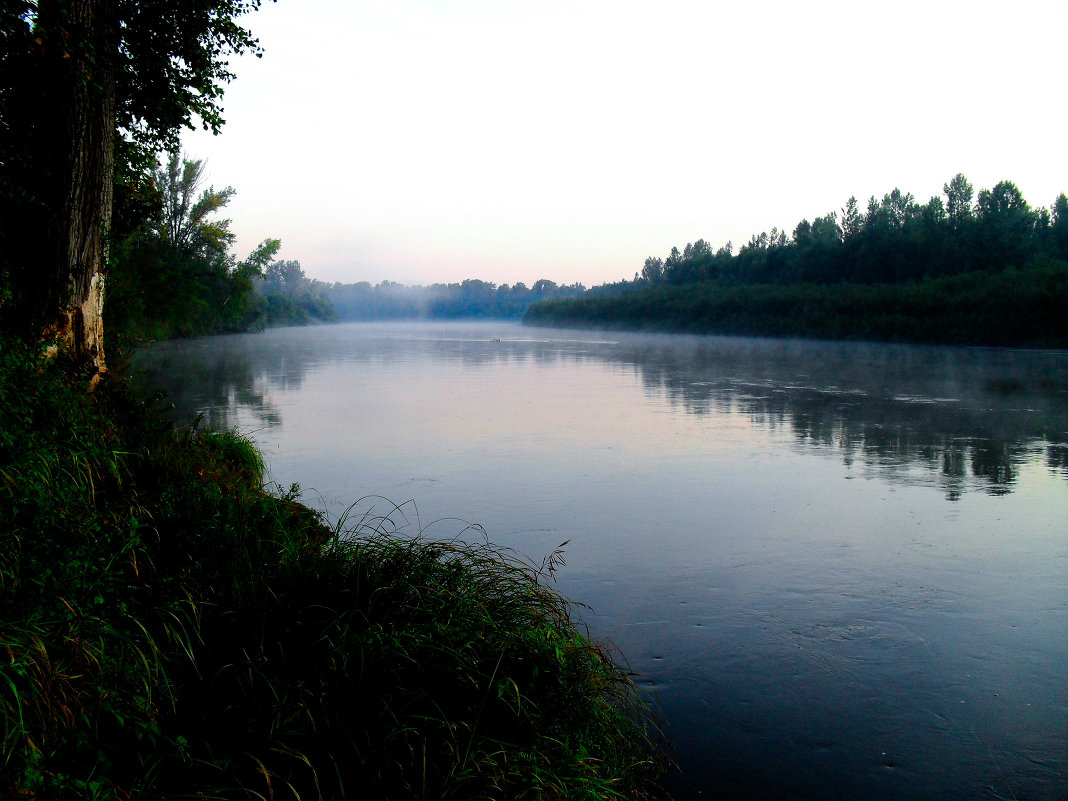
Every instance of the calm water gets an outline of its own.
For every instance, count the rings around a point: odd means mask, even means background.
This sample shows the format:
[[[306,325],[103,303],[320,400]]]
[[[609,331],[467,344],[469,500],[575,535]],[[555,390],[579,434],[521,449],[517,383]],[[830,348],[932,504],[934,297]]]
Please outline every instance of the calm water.
[[[303,485],[307,501],[334,518],[361,496],[360,513],[385,514],[398,503],[411,532],[449,539],[471,522],[483,524],[491,540],[539,560],[568,540],[558,585],[567,596],[590,605],[582,614],[595,636],[617,643],[666,717],[683,773],[669,784],[677,798],[917,799],[1066,799],[1068,788],[1068,354],[551,331],[506,323],[348,324],[159,344],[137,354],[135,365],[153,386],[167,389],[181,419],[204,418],[251,434],[266,452],[273,481]]]

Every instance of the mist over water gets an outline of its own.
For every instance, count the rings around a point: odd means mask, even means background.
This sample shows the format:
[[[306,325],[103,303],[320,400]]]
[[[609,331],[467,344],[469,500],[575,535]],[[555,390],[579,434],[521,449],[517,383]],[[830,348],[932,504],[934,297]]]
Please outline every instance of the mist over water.
[[[392,514],[408,535],[452,538],[470,521],[484,526],[489,538],[538,560],[567,540],[559,584],[566,596],[590,605],[582,616],[595,636],[616,642],[667,719],[683,774],[669,783],[677,798],[1059,798],[1068,792],[1068,427],[1068,352],[959,349],[544,330],[504,323],[450,323],[332,325],[156,344],[134,355],[146,384],[166,390],[180,420],[204,419],[251,434],[265,451],[273,481],[306,487],[305,501],[336,519],[359,497],[357,513]]]

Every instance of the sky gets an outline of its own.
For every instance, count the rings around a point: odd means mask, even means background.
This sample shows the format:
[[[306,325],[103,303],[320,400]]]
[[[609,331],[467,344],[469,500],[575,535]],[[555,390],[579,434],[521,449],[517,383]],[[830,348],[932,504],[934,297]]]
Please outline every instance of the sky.
[[[241,19],[262,42],[264,56],[231,59],[236,79],[226,87],[221,135],[193,132],[182,137],[186,158],[205,159],[207,183],[238,190],[228,209],[241,258],[267,236],[282,240],[279,258],[299,260],[307,276],[325,281],[424,284],[476,278],[502,285],[546,279],[591,286],[634,276],[646,259],[703,238],[715,249],[731,241],[736,249],[753,235],[839,210],[852,195],[861,203],[899,188],[924,203],[960,172],[979,190],[1011,179],[1034,207],[1049,206],[1068,186],[1064,37],[1068,29],[1067,0],[894,0],[790,0],[646,0],[278,0]]]

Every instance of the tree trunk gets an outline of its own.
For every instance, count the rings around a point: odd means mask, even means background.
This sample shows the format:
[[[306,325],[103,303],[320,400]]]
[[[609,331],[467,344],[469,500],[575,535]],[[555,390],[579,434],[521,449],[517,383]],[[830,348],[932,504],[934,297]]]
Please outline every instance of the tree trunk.
[[[91,369],[96,380],[105,370],[102,315],[108,242],[113,196],[116,84],[115,65],[118,34],[114,0],[41,0],[38,18],[51,30],[49,59],[57,96],[63,100],[52,109],[51,130],[54,134],[55,180],[51,189],[53,229],[49,237],[51,248],[51,284],[58,303],[46,336],[57,338],[59,348]]]

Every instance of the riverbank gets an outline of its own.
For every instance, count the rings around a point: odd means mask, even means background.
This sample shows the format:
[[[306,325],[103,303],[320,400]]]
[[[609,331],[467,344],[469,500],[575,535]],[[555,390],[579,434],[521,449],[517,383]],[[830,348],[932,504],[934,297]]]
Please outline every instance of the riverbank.
[[[0,736],[0,793],[34,798],[251,797],[540,798],[648,797],[662,761],[652,744],[653,720],[611,652],[589,639],[551,583],[552,561],[535,567],[498,548],[394,539],[367,519],[333,530],[298,500],[299,490],[264,489],[262,459],[249,442],[232,433],[174,429],[154,407],[113,377],[92,394],[60,364],[40,362],[33,350],[5,342],[0,354]]]
[[[938,344],[1066,348],[1068,344],[1068,262],[1046,259],[1031,267],[994,273],[971,273],[892,284],[724,284],[712,281],[687,284],[631,288],[624,292],[533,304],[522,318],[526,325],[608,328],[689,333]]]

